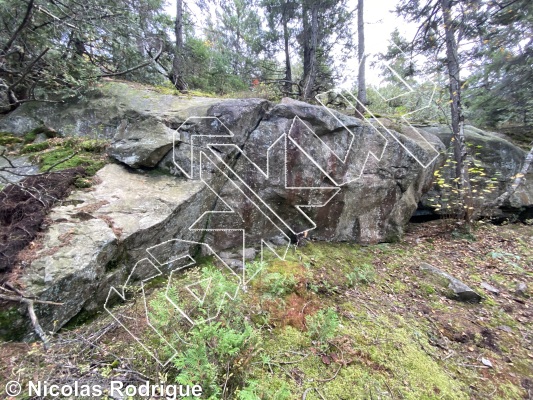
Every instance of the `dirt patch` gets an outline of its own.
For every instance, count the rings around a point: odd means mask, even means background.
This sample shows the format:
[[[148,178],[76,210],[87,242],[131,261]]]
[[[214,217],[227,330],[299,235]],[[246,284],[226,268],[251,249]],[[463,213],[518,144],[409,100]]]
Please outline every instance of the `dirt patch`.
[[[306,322],[306,317],[315,314],[320,308],[319,300],[309,296],[311,298],[304,298],[296,293],[292,293],[282,300],[280,299],[265,301],[264,308],[270,315],[270,321],[276,326],[280,327],[291,326],[302,331],[307,331]]]
[[[76,179],[85,174],[85,170],[81,168],[75,168],[57,172],[28,177],[18,183],[6,186],[0,193],[0,252],[0,282],[5,281],[7,274],[12,270],[18,259],[19,254],[37,235],[47,214],[54,205],[69,194]]]

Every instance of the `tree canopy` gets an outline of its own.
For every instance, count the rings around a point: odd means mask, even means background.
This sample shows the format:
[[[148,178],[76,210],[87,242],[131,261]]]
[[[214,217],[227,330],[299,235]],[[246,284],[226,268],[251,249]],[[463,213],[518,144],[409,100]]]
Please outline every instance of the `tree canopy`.
[[[0,0],[0,112],[8,112],[24,102],[33,100],[54,101],[64,96],[80,93],[101,77],[113,77],[185,90],[197,90],[218,95],[252,90],[272,98],[287,96],[310,100],[317,94],[335,87],[343,73],[347,59],[365,61],[363,1],[333,0],[177,0],[173,16],[168,15],[164,0],[89,0],[82,2],[75,0]],[[449,6],[449,27],[455,40],[460,74],[458,84],[464,117],[480,125],[492,127],[512,123],[530,125],[533,102],[530,89],[533,78],[533,4],[527,0],[486,0],[414,1],[400,0],[397,9],[398,15],[419,26],[415,38],[402,38],[398,32],[393,33],[386,58],[397,73],[415,85],[430,72],[437,72],[439,83],[445,84],[444,76],[450,57],[446,52],[446,24],[443,6]],[[366,86],[363,67],[354,91],[364,98]],[[388,70],[388,90],[394,92],[399,83]],[[417,69],[413,60],[416,55],[423,55],[428,62]],[[416,107],[406,99],[394,102],[393,107]],[[370,107],[379,108],[371,91],[369,97]],[[444,107],[436,106],[432,109],[442,113]]]

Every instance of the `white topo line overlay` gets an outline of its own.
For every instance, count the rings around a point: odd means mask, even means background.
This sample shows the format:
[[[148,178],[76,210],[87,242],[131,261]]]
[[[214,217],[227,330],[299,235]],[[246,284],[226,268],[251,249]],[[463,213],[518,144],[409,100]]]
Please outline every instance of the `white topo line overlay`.
[[[203,175],[203,167],[207,165],[218,174],[222,174],[259,212],[260,216],[268,221],[287,242],[285,250],[279,253],[266,239],[262,237],[260,256],[263,262],[264,250],[268,250],[281,260],[285,260],[290,244],[290,239],[283,227],[295,235],[304,234],[317,228],[317,224],[301,209],[307,207],[322,207],[328,204],[339,192],[343,186],[360,178],[371,155],[376,161],[382,160],[389,141],[364,115],[364,120],[384,142],[379,155],[369,150],[362,164],[359,175],[343,181],[335,180],[331,173],[321,166],[291,134],[296,123],[302,124],[308,132],[321,142],[335,157],[342,165],[347,163],[356,136],[333,111],[324,104],[322,97],[332,92],[343,99],[351,107],[356,108],[355,103],[361,106],[373,121],[377,122],[414,160],[424,168],[430,167],[439,156],[439,151],[415,128],[409,122],[406,117],[430,106],[429,105],[401,116],[402,120],[417,134],[421,142],[436,155],[430,161],[425,163],[417,158],[398,138],[375,117],[373,113],[350,92],[333,90],[316,95],[316,99],[342,126],[352,136],[344,156],[336,153],[304,122],[299,117],[294,117],[289,131],[284,133],[267,148],[265,171],[234,143],[217,143],[217,139],[223,138],[227,140],[235,137],[234,133],[221,121],[216,117],[189,117],[173,134],[173,164],[189,179],[200,179],[225,207],[227,211],[208,211],[199,216],[188,229],[192,231],[223,231],[242,232],[242,275],[237,274],[208,244],[178,239],[171,239],[146,249],[149,258],[142,259],[133,267],[123,286],[118,289],[111,287],[104,306],[105,310],[140,344],[145,351],[161,365],[165,366],[177,355],[177,351],[151,323],[145,293],[145,284],[154,278],[163,274],[161,268],[170,266],[176,262],[185,262],[182,266],[171,270],[165,290],[165,298],[183,320],[192,326],[208,322],[218,316],[225,299],[234,300],[240,290],[246,290],[247,285],[261,269],[260,267],[251,277],[246,274],[245,252],[246,244],[245,229],[225,228],[211,229],[207,227],[198,228],[199,222],[208,214],[233,214],[242,220],[240,212],[229,206]],[[169,296],[173,275],[195,264],[194,258],[187,252],[164,261],[158,260],[153,251],[158,247],[166,245],[173,242],[185,243],[189,245],[205,246],[223,268],[228,270],[237,281],[235,293],[224,293],[214,316],[200,320],[193,318]],[[284,220],[262,197],[247,184],[245,180],[230,166],[213,146],[232,146],[267,180],[270,176],[270,157],[272,148],[281,141],[284,141],[285,163],[284,168],[285,178],[284,183],[285,189],[301,189],[313,191],[334,190],[333,194],[321,204],[298,204],[294,206],[313,226],[302,232],[294,232],[289,221]],[[167,359],[161,361],[154,352],[122,322],[125,318],[114,314],[108,306],[111,296],[117,296],[123,301],[127,300],[125,291],[140,263],[145,263],[154,273],[140,281],[146,320],[147,324],[174,353]],[[298,148],[313,165],[317,167],[336,186],[314,187],[295,187],[288,185],[287,148],[289,142]],[[181,286],[202,306],[209,291],[213,289],[211,280],[202,279]],[[224,134],[186,134],[184,129],[195,124],[199,122],[209,122]],[[176,156],[179,143],[186,143],[190,146],[189,165],[180,165]],[[414,91],[390,66],[385,66],[399,78],[408,90],[399,97]],[[195,147],[194,140],[201,137],[211,139],[202,147]],[[203,295],[194,292],[193,287],[203,285],[207,287]],[[434,85],[430,103],[438,86]],[[197,165],[200,176],[195,176],[195,166]],[[231,178],[225,171],[229,171],[236,179]],[[188,344],[184,339],[180,338],[183,343]],[[218,166],[211,157],[218,161]]]

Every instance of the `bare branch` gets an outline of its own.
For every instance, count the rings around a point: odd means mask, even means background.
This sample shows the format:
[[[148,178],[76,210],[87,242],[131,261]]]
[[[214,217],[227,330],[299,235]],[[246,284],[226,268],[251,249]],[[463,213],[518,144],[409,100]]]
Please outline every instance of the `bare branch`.
[[[97,77],[100,78],[105,77],[109,77],[123,75],[136,70],[140,69],[149,65],[153,62],[151,61],[157,61],[161,54],[163,49],[163,46],[161,46],[158,52],[154,58],[153,56],[153,60],[151,59],[134,67],[131,68],[124,71],[112,73],[98,75]]]
[[[30,0],[27,7],[25,15],[22,22],[12,35],[11,37],[4,46],[2,50],[2,54],[6,54],[11,47],[13,43],[16,39],[20,33],[26,26],[30,20],[34,4],[34,0]]]
[[[32,300],[26,300],[25,302],[27,305],[28,312],[33,326],[35,331],[37,334],[41,339],[43,341],[44,347],[47,351],[49,344],[49,339],[42,328],[35,313],[34,306],[33,307],[34,303]]]
[[[7,90],[11,90],[14,88],[24,80],[26,76],[31,70],[36,63],[51,49],[48,47],[39,54],[26,68],[19,79],[9,86]]]

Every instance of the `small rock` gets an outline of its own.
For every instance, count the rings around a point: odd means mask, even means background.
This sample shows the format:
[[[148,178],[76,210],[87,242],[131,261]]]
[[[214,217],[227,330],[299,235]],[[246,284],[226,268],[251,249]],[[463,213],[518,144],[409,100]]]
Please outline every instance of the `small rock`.
[[[222,261],[228,265],[229,267],[235,271],[242,271],[243,267],[243,265],[242,260],[230,259],[224,259],[223,257]]]
[[[218,254],[221,259],[230,259],[237,258],[239,257],[235,254],[230,252],[224,251],[225,252],[221,252]]]
[[[473,302],[477,302],[481,301],[482,297],[472,289],[462,282],[445,272],[427,263],[421,263],[419,267],[422,272],[429,274],[434,282],[439,285],[446,288],[450,291],[449,295],[462,301]]]
[[[253,260],[256,256],[257,251],[253,248],[245,248],[243,252],[243,250],[239,250],[239,252],[238,252],[241,256],[244,255],[244,259],[247,260]]]
[[[524,282],[518,282],[516,286],[516,290],[515,291],[516,295],[522,296],[523,297],[527,297],[527,289],[528,291],[527,284]]]
[[[482,282],[480,286],[484,289],[495,294],[499,294],[500,292],[500,290],[489,284],[485,282]]]
[[[508,327],[510,326],[503,325],[501,326],[500,326],[497,328],[503,331],[508,333],[512,333],[512,328]]]
[[[45,133],[41,133],[37,134],[33,142],[34,143],[40,143],[45,142],[48,138]]]
[[[484,365],[488,367],[493,368],[493,366],[492,362],[488,359],[482,357],[481,360],[481,361]]]
[[[270,241],[274,246],[286,246],[289,242],[289,241],[286,237],[279,235],[280,236],[275,236],[271,238],[270,237]]]

